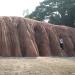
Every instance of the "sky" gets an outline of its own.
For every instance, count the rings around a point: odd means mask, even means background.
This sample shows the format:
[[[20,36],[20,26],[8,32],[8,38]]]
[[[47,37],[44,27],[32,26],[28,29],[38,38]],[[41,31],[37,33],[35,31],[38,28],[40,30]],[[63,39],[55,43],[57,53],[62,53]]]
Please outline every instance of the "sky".
[[[28,9],[29,10],[29,14],[30,13],[35,10],[36,6],[38,6],[40,2],[44,1],[42,0],[0,0],[0,16],[18,16],[23,17],[23,12]]]

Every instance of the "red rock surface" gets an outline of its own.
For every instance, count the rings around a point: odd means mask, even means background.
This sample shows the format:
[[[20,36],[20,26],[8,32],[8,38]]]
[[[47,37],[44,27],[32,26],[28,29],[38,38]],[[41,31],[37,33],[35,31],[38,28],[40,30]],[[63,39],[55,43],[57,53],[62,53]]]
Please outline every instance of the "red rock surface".
[[[0,17],[0,56],[4,56],[8,57],[6,56],[21,57],[29,57],[44,56],[75,56],[75,28],[65,26],[61,25],[62,26],[57,25],[54,25],[46,23],[33,20],[23,18],[19,17]],[[64,49],[63,50],[60,46],[59,39],[61,36],[64,42],[63,45]]]

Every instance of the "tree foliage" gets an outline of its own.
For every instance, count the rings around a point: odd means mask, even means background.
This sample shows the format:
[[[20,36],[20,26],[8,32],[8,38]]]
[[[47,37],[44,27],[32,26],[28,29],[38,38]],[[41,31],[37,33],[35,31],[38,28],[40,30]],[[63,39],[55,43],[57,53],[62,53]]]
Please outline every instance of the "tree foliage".
[[[49,21],[47,22],[55,24],[60,24],[61,26],[61,24],[74,27],[75,25],[75,0],[44,0],[44,1],[40,3],[40,5],[36,7],[35,11],[34,11],[29,15],[27,17],[37,20],[42,21],[48,19]]]

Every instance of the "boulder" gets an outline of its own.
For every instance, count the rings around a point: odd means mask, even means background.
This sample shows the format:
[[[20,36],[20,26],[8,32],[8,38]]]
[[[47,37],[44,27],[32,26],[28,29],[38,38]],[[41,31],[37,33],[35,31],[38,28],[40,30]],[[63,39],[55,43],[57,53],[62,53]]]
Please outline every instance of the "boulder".
[[[8,17],[2,16],[4,17],[0,17],[0,56],[2,56],[9,57],[7,56],[14,57],[31,57],[46,56],[62,56],[60,57],[65,56],[63,57],[68,56],[75,56],[75,28],[69,27],[62,25],[55,25],[47,23],[34,20],[20,17]],[[61,48],[59,39],[62,38],[63,40],[63,49]]]

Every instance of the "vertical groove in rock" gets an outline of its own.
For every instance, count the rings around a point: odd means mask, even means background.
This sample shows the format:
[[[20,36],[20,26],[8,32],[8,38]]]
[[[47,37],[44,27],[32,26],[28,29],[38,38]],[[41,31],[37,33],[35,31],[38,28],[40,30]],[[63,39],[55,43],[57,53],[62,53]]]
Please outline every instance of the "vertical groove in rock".
[[[1,52],[1,56],[11,56],[9,47],[8,46],[10,39],[8,42],[7,30],[8,32],[7,26],[3,18],[2,19],[1,27],[2,29],[2,38],[1,45],[2,43],[1,47],[2,46]]]
[[[35,41],[35,37],[34,34],[35,36],[33,28],[34,23],[32,22],[33,23],[29,23],[26,19],[25,22],[27,26],[28,31],[30,35],[30,37],[34,47],[35,47],[35,51],[37,54],[38,57],[39,55],[39,53],[37,45]]]
[[[23,22],[25,21],[20,19],[17,25],[17,28],[19,37],[20,45],[23,57],[24,56],[38,56],[37,51],[36,53],[36,49],[32,40],[31,39],[30,34],[28,30],[25,22]]]
[[[49,40],[48,40],[46,32],[42,25],[38,24],[34,27],[35,37],[38,48],[40,57],[41,56],[50,56],[51,55],[49,45]]]
[[[73,50],[75,55],[75,29],[73,28],[71,29],[70,27],[68,30],[68,33],[73,45]]]
[[[62,49],[66,52],[67,56],[74,56],[73,45],[73,44],[69,36],[68,31],[66,27],[56,27],[55,29],[57,32],[57,36],[60,37],[61,36],[64,42],[63,46],[64,44],[64,49]],[[59,39],[58,38],[58,40],[59,40]]]
[[[52,29],[50,30],[51,29],[46,29],[49,39],[50,44],[51,52],[53,56],[62,56],[60,52],[60,47],[57,45],[59,45],[58,42],[57,37]]]
[[[14,27],[12,21],[12,19],[7,17],[5,17],[3,18],[6,25],[7,31],[6,35],[7,39],[7,45],[8,49],[11,53],[11,56],[19,56],[17,57],[21,56],[21,54],[18,40],[15,28]]]

